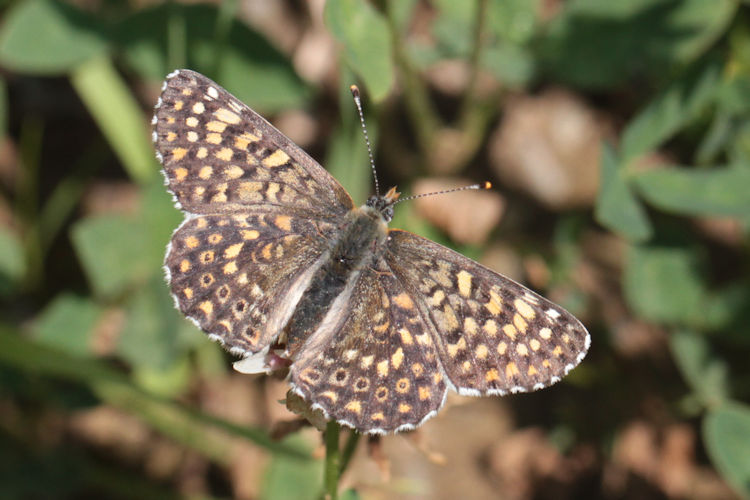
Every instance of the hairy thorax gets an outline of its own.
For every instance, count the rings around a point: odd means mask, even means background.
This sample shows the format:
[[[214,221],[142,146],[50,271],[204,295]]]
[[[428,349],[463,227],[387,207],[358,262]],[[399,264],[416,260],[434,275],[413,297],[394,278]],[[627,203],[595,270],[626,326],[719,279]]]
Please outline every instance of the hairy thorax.
[[[350,212],[342,224],[341,232],[337,239],[333,240],[322,264],[314,274],[284,329],[288,355],[292,358],[309,336],[313,334],[319,326],[327,324],[324,320],[335,305],[336,299],[350,294],[363,269],[374,261],[381,254],[387,235],[387,224],[380,212],[376,209],[365,205]]]

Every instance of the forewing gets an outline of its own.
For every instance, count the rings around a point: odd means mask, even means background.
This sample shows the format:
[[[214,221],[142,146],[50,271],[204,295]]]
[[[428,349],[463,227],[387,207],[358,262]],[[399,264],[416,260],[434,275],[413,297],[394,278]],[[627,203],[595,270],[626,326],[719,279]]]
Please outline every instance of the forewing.
[[[447,386],[441,371],[436,347],[418,310],[405,288],[381,260],[375,267],[364,270],[352,294],[340,328],[334,329],[325,342],[309,341],[302,348],[291,369],[291,382],[295,391],[314,406],[322,409],[330,417],[361,432],[377,434],[412,429],[437,412],[444,402]]]
[[[168,76],[156,108],[153,120],[153,139],[157,155],[163,166],[169,188],[183,209],[194,214],[213,214],[246,212],[259,208],[263,210],[298,211],[312,217],[328,219],[342,215],[353,207],[352,200],[340,184],[306,153],[264,119],[217,84],[204,76],[189,70],[178,70]]]
[[[385,257],[388,265],[427,321],[445,374],[460,393],[474,395],[499,394],[537,390],[557,382],[584,359],[591,339],[584,326],[572,315],[562,308],[515,282],[441,245],[404,231],[390,230]]]
[[[167,252],[165,267],[172,292],[178,308],[201,328],[236,354],[255,353],[268,346],[278,334],[281,328],[278,324],[294,305],[290,297],[301,292],[325,249],[326,234],[334,229],[320,221],[275,214],[251,214],[247,215],[208,215],[187,218],[173,236]]]

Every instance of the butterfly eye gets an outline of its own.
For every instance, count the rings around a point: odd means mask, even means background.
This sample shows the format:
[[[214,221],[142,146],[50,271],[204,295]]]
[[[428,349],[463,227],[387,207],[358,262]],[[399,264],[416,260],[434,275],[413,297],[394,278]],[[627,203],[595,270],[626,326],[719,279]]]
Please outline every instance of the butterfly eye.
[[[386,221],[386,222],[390,222],[393,218],[394,213],[394,209],[391,205],[382,210],[381,213]]]
[[[390,222],[392,220],[394,212],[391,199],[387,198],[383,196],[372,196],[366,201],[366,206],[376,209],[381,215],[386,222]]]

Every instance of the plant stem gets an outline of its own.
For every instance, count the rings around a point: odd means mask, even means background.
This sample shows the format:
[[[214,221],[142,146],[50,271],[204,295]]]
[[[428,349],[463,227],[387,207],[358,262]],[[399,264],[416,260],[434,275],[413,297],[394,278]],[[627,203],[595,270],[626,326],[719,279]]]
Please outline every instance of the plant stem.
[[[324,480],[325,498],[328,500],[336,500],[338,497],[338,482],[340,475],[340,467],[341,458],[339,448],[339,439],[340,427],[334,420],[327,423],[325,434],[326,457],[325,459]]]
[[[187,27],[184,12],[180,6],[171,0],[168,4],[167,37],[167,67],[171,69],[178,68],[184,68],[187,64]]]
[[[401,72],[406,106],[423,158],[429,158],[437,131],[441,126],[441,122],[436,111],[430,101],[427,89],[409,58],[405,49],[406,45],[401,36],[398,25],[393,16],[393,8],[385,8],[386,16],[393,43],[394,59]]]
[[[15,215],[27,228],[23,235],[24,251],[26,262],[26,274],[24,278],[24,285],[27,290],[33,290],[40,284],[43,271],[43,256],[40,247],[40,237],[38,223],[39,212],[38,203],[40,160],[44,128],[44,122],[36,116],[25,117],[22,123],[19,144],[21,164],[22,168],[16,186],[17,197],[15,209]]]
[[[219,78],[221,74],[222,66],[226,58],[226,50],[232,25],[238,5],[238,0],[221,0],[214,28],[214,40],[215,46],[214,50],[216,55],[214,59],[210,74],[214,78]]]
[[[65,222],[78,204],[93,173],[99,165],[104,163],[108,150],[104,144],[98,143],[89,148],[73,166],[71,174],[62,179],[55,187],[52,192],[42,206],[38,218],[34,222],[38,236],[39,251],[43,260],[45,258],[49,249],[63,227]]]
[[[502,91],[498,90],[481,99],[477,95],[477,89],[481,67],[482,56],[487,34],[488,0],[479,0],[476,7],[473,46],[469,58],[470,74],[457,122],[457,127],[461,134],[461,153],[453,160],[457,163],[450,170],[460,170],[476,153],[481,146],[490,122],[495,115],[498,103],[502,95]]]
[[[481,57],[482,51],[485,41],[485,36],[488,4],[488,0],[479,0],[476,5],[473,46],[469,58],[470,75],[464,96],[461,108],[460,119],[461,125],[471,121],[469,116],[473,111],[476,106],[476,89],[481,63]]]
[[[352,457],[361,436],[358,432],[352,431],[348,438],[344,447],[341,457],[339,472],[339,475],[343,475]]]

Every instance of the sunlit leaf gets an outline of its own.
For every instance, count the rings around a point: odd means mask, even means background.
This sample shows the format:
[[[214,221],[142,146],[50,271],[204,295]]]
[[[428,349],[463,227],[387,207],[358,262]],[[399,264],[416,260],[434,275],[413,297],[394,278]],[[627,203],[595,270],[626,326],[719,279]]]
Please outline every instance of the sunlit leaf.
[[[144,224],[133,218],[119,215],[102,215],[81,220],[73,226],[71,237],[80,262],[95,293],[104,296],[118,295],[133,285],[143,283],[161,266],[160,262],[144,258],[149,242]]]
[[[215,28],[218,11],[215,7],[207,5],[186,5],[171,3],[140,10],[120,23],[116,29],[116,38],[124,46],[127,62],[141,74],[155,81],[161,81],[166,74],[178,68],[171,67],[168,61],[168,29],[170,23],[177,22],[184,28],[183,39],[177,42],[185,44],[185,66],[208,75],[250,106],[266,112],[301,106],[305,103],[310,92],[295,72],[289,60],[260,34],[247,25],[235,19],[230,24],[227,43],[217,48]],[[218,75],[212,72],[218,67]]]
[[[143,223],[147,241],[147,258],[152,262],[158,264],[157,274],[161,274],[161,268],[168,243],[171,238],[172,234],[186,216],[174,206],[174,201],[162,182],[162,177],[160,177],[148,185],[142,190],[143,196],[138,219]]]
[[[391,37],[384,17],[365,0],[328,0],[325,5],[324,15],[326,24],[335,38],[343,45],[345,59],[362,79],[371,97],[377,101],[382,100],[388,93],[393,83],[394,73],[391,55]]]
[[[9,110],[8,105],[9,105],[8,101],[7,86],[5,79],[0,77],[0,137],[4,137],[7,133],[8,117]]]
[[[102,24],[71,3],[52,0],[30,0],[16,3],[13,9],[6,13],[0,34],[0,63],[6,68],[20,72],[42,74],[60,74],[71,70],[77,65],[106,51],[108,46]]]
[[[690,330],[682,330],[670,334],[670,346],[675,360],[683,376],[704,406],[710,408],[714,408],[724,403],[728,395],[728,373],[726,361],[711,353],[706,337]]]
[[[700,65],[673,82],[648,103],[644,109],[630,122],[623,133],[621,148],[622,156],[626,162],[640,154],[650,151],[668,139],[709,105],[715,97],[719,88],[720,76],[720,64],[710,61],[706,64]]]
[[[648,239],[652,233],[652,227],[644,208],[632,192],[622,173],[622,167],[618,165],[618,161],[611,147],[603,143],[601,165],[601,184],[597,198],[595,210],[595,217],[598,222],[611,230],[620,234],[632,241],[642,241]]]
[[[750,436],[750,407],[740,403],[733,403],[721,407],[711,412],[705,417],[703,425],[703,439],[710,458],[723,477],[732,485],[739,494],[745,497],[750,497],[750,441],[745,437]]]
[[[638,316],[649,321],[684,324],[700,324],[704,306],[705,291],[699,275],[699,260],[696,253],[685,246],[673,245],[634,245],[629,249],[626,262],[623,286],[627,302]]]
[[[92,59],[76,67],[71,74],[71,82],[119,159],[131,179],[137,182],[144,183],[157,177],[157,165],[150,139],[146,120],[137,101],[122,78],[107,58],[101,57]]]
[[[195,375],[194,366],[190,357],[183,356],[163,367],[154,368],[145,364],[140,364],[133,372],[133,379],[138,385],[146,390],[150,393],[166,397],[178,397],[188,389],[192,380]]]
[[[633,176],[633,181],[640,195],[655,207],[671,212],[690,215],[723,215],[750,216],[750,170],[742,168],[719,168],[705,169],[669,168],[644,171]]]
[[[386,2],[385,7],[389,12],[389,17],[391,17],[399,30],[403,31],[408,30],[410,21],[411,21],[414,14],[415,8],[418,4],[418,0],[400,0],[396,2]]]
[[[163,277],[162,266],[167,243],[172,233],[183,218],[182,214],[173,207],[173,203],[159,178],[156,178],[143,189],[142,202],[137,215],[130,216],[118,215],[103,215],[80,220],[72,228],[72,238],[76,252],[92,287],[97,294],[105,296],[118,295],[133,287],[143,285],[154,276]]]
[[[435,0],[437,6],[436,13],[437,17],[432,24],[432,33],[438,43],[442,56],[447,58],[468,57],[471,50],[474,38],[473,31],[475,27],[477,3],[475,0],[458,2],[450,0]]]
[[[19,238],[15,233],[0,225],[0,295],[9,293],[15,285],[22,277],[26,270],[23,247]]]
[[[523,47],[506,43],[499,43],[494,46],[487,48],[482,54],[482,66],[493,74],[497,78],[506,85],[516,88],[521,88],[530,82],[535,75],[536,67],[536,63],[531,52]]]
[[[547,72],[560,81],[588,88],[605,88],[620,84],[628,85],[633,77],[645,75],[664,75],[669,69],[692,62],[705,52],[725,30],[738,7],[738,2],[731,0],[718,0],[710,2],[703,0],[623,0],[613,1],[591,0],[572,0],[563,3],[563,12],[551,22],[540,44],[542,62]]]
[[[218,429],[237,438],[250,441],[272,453],[282,454],[297,460],[310,461],[309,453],[294,443],[280,443],[272,440],[265,431],[254,427],[239,425],[186,407],[175,402],[151,395],[138,388],[121,372],[100,361],[73,355],[24,338],[20,333],[0,324],[0,366],[20,370],[24,372],[55,377],[88,386],[102,401],[139,417],[160,432],[210,458],[220,464],[227,464],[231,458],[225,443],[216,440],[213,431]]]
[[[55,298],[41,313],[34,326],[35,338],[46,344],[76,355],[90,355],[92,346],[92,336],[95,325],[102,311],[100,307],[88,298],[76,296],[66,293]]]
[[[489,2],[488,9],[488,31],[496,35],[505,41],[517,45],[524,44],[532,40],[536,33],[539,19],[540,0],[502,0]]]
[[[126,309],[127,313],[126,321],[118,343],[118,353],[135,368],[142,367],[156,371],[167,371],[182,353],[177,340],[181,321],[186,321],[177,313],[162,277],[156,273],[147,286],[140,288],[138,292],[131,297]]]
[[[270,461],[264,474],[261,495],[262,500],[308,499],[313,500],[319,498],[322,485],[322,462],[303,462],[279,456]],[[287,444],[292,444],[300,449],[306,445],[297,435],[286,440]]]

